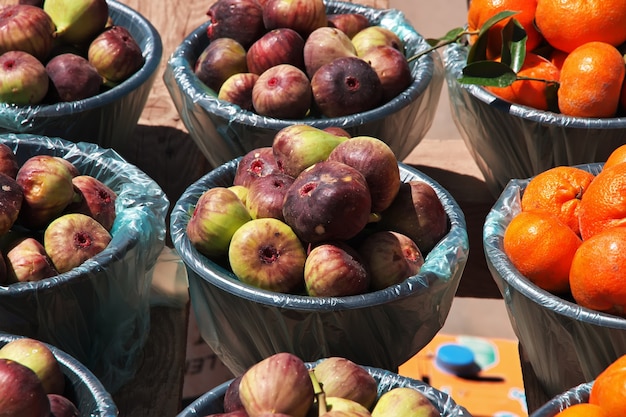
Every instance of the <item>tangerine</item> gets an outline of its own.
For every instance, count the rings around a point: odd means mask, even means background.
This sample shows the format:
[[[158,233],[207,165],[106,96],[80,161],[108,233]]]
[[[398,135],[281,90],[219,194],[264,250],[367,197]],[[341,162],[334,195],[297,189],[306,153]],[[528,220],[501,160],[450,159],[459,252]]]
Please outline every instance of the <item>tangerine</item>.
[[[594,404],[584,403],[579,403],[568,407],[557,413],[554,417],[608,417],[608,416],[602,407]]]
[[[610,167],[619,163],[626,162],[626,144],[620,146],[613,150],[603,165],[603,169],[606,169]]]
[[[626,413],[626,372],[623,368],[616,370],[609,369],[610,366],[598,375],[592,385],[589,398],[589,403],[601,407],[605,412],[605,417],[623,417]]]
[[[581,244],[580,238],[565,224],[552,214],[539,211],[521,211],[511,221],[505,231],[503,238],[503,250],[517,270],[537,286],[547,291],[555,293],[563,293],[569,291],[569,273],[571,262],[576,251]]]

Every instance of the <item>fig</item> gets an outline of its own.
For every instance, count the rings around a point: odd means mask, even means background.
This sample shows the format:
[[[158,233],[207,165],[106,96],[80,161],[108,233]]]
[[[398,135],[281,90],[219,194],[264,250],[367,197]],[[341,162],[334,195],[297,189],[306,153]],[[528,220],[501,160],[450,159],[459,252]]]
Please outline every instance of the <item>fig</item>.
[[[239,396],[239,385],[241,381],[243,375],[239,375],[233,379],[227,388],[224,395],[223,406],[226,413],[230,412],[243,410],[245,413],[245,410]]]
[[[352,42],[356,50],[359,57],[362,57],[369,49],[378,47],[379,46],[391,46],[404,54],[404,44],[398,35],[390,29],[377,25],[372,25],[363,29],[352,37]]]
[[[9,285],[8,278],[9,280],[8,273],[6,262],[4,255],[0,252],[0,286],[6,286],[8,283]]]
[[[382,85],[374,69],[365,61],[357,57],[340,57],[320,67],[311,78],[311,87],[313,94],[314,103],[323,115],[329,117],[340,117],[366,111],[378,107],[381,103],[383,95]]]
[[[381,213],[381,217],[377,225],[383,229],[390,230],[406,235],[416,243],[423,256],[427,255],[440,240],[444,237],[448,230],[448,218],[444,206],[433,188],[425,182],[417,180],[401,183],[397,196],[389,207]]]
[[[275,134],[272,144],[272,150],[276,164],[281,171],[290,176],[296,177],[305,169],[318,162],[326,160],[334,148],[347,139],[345,136],[338,136],[331,132],[308,125],[302,124],[295,124],[284,127]]]
[[[357,235],[365,226],[369,220],[371,205],[371,198],[365,178],[359,171],[345,164],[335,161],[323,161],[313,165],[300,173],[286,194],[283,206],[283,214],[285,221],[303,241],[311,243],[336,240],[348,240]]]
[[[381,46],[370,49],[360,57],[365,61],[374,69],[380,79],[383,91],[383,102],[387,102],[394,98],[404,91],[411,85],[413,78],[409,64],[403,53],[396,49],[390,46]]]
[[[262,10],[263,21],[266,28],[270,30],[277,28],[289,28],[294,30],[300,34],[304,40],[317,28],[327,26],[328,22],[326,15],[326,8],[323,0],[266,0]]]
[[[240,185],[234,185],[232,186],[227,187],[227,188],[235,193],[241,202],[245,205],[246,205],[247,200],[248,188],[244,186]]]
[[[345,163],[360,171],[366,179],[371,196],[372,204],[371,212],[380,212],[389,207],[397,195],[401,181],[397,158],[391,148],[382,140],[368,136],[358,136],[342,142],[332,150],[327,159]]]
[[[396,387],[382,394],[378,400],[371,413],[372,417],[396,416],[397,417],[439,417],[440,413],[426,395],[412,388],[406,387]]]
[[[226,101],[239,106],[243,110],[250,111],[254,111],[252,100],[252,93],[254,85],[258,79],[259,75],[248,72],[240,72],[232,75],[223,82],[218,91],[218,99]]]
[[[250,184],[246,198],[246,206],[252,218],[266,218],[270,217],[284,221],[282,210],[284,197],[288,189],[294,181],[294,178],[281,172],[275,172],[259,178]]]
[[[53,264],[59,273],[64,273],[80,265],[105,249],[111,241],[111,235],[101,224],[91,217],[80,213],[69,213],[60,216],[53,220],[46,228],[44,232],[44,247]]]
[[[116,193],[108,186],[98,179],[90,175],[79,175],[72,178],[72,182],[76,191],[76,199],[68,205],[64,211],[67,213],[73,212],[85,214],[97,220],[106,230],[111,231],[116,216],[115,205],[117,197]]]
[[[346,410],[340,409],[342,410],[332,410],[322,414],[318,417],[371,417],[371,415],[368,410],[368,412],[364,412],[360,410]]]
[[[100,75],[94,66],[85,58],[79,55],[72,53],[64,53],[55,56],[49,60],[45,67],[50,80],[48,93],[48,97],[51,102],[70,102],[85,99],[97,95],[100,91],[103,81]]]
[[[290,64],[302,70],[305,68],[303,52],[305,44],[304,39],[294,30],[287,28],[277,28],[266,33],[251,45],[247,52],[246,58],[248,70],[253,73],[260,75],[266,70],[274,66],[281,64]]]
[[[303,286],[303,274],[306,255],[303,245],[290,227],[282,221],[272,218],[254,219],[243,225],[234,233],[228,252],[229,261],[232,271],[239,280],[249,285],[266,290],[282,293],[295,293],[301,290]]]
[[[344,411],[349,412],[356,411],[354,412],[369,414],[369,410],[359,403],[353,400],[342,397],[335,397],[327,395],[325,398],[327,411]]]
[[[334,14],[327,14],[327,19],[330,27],[334,27],[342,31],[350,38],[363,29],[370,26],[370,22],[363,14],[357,13],[338,13]]]
[[[307,294],[316,297],[341,297],[366,293],[370,283],[369,274],[361,257],[352,247],[341,241],[318,244],[311,249],[306,259],[304,271],[304,278]]]
[[[367,409],[371,409],[377,398],[377,383],[373,376],[371,376],[367,370],[348,359],[341,357],[331,356],[326,358],[317,364],[314,369],[314,373],[319,383],[321,383],[326,394],[327,400],[331,397],[339,397],[354,401]]]
[[[20,186],[15,179],[3,173],[0,173],[0,236],[5,234],[10,230],[17,219],[22,205],[23,197],[23,192]]]
[[[60,158],[54,156],[42,154],[33,156],[26,160],[20,168],[15,179],[22,189],[24,197],[18,220],[21,225],[31,229],[39,229],[44,227],[53,219],[60,215],[67,206],[75,198],[75,191],[72,182],[72,172],[66,163]]]
[[[248,152],[242,157],[238,163],[233,181],[233,185],[241,185],[247,187],[257,178],[264,176],[276,171],[279,171],[279,168],[274,157],[273,148],[268,146],[269,147],[260,147]]]
[[[416,243],[408,237],[402,234],[391,231],[379,231],[366,236],[358,248],[359,255],[364,259],[370,273],[372,290],[380,290],[399,283],[403,281],[407,278],[417,274],[424,263],[424,258]]]
[[[26,52],[20,51],[8,51],[0,55],[0,102],[5,103],[19,105],[35,105],[41,103],[45,97],[47,93],[49,85],[49,78],[42,63],[32,55]]]
[[[0,348],[0,358],[14,360],[28,367],[35,372],[42,384],[46,394],[63,394],[65,387],[65,377],[58,361],[49,347],[44,343],[38,340],[26,337],[11,340]]]
[[[253,365],[243,374],[239,388],[240,398],[248,414],[252,417],[256,417],[265,413],[282,413],[294,417],[305,417],[312,406],[314,398],[314,391],[312,382],[305,364],[302,360],[293,354],[286,352],[279,352]]]
[[[338,29],[330,27],[320,27],[310,34],[305,43],[303,49],[305,66],[307,75],[311,78],[320,67],[339,57],[356,57],[356,50],[350,39],[345,33]]]
[[[18,4],[24,4],[31,5],[39,7],[43,7],[43,0],[18,0]]]
[[[209,40],[213,41],[219,38],[230,38],[238,42],[246,49],[247,49],[258,39],[265,33],[266,29],[263,22],[263,15],[262,6],[255,0],[218,0],[211,5],[207,13],[211,23],[207,29],[207,33]]]
[[[15,416],[26,417],[50,417],[50,404],[41,382],[34,371],[16,361],[8,359],[0,359],[0,417],[11,417]]]
[[[256,113],[265,116],[282,119],[299,119],[304,118],[309,111],[312,102],[311,85],[308,77],[301,69],[289,64],[279,64],[268,69],[260,75],[253,88],[252,95],[253,106]]]
[[[3,143],[0,143],[0,172],[14,179],[15,179],[17,172],[19,168],[19,164],[16,156],[12,149],[7,145]]]
[[[90,44],[88,50],[88,60],[101,76],[105,85],[110,87],[118,84],[137,72],[144,65],[144,59],[141,48],[128,29],[122,26],[115,25],[105,28]]]
[[[30,54],[41,61],[46,59],[52,49],[55,27],[51,17],[39,7],[25,4],[8,5],[0,6],[0,54],[10,51],[19,50]]]
[[[228,38],[220,38],[213,41],[203,50],[199,56],[195,66],[194,72],[198,79],[218,94],[223,83],[230,77],[235,74],[248,72],[246,60],[246,51],[242,45],[234,39]]]
[[[240,409],[242,410],[237,410],[229,412],[210,414],[204,417],[249,417],[249,416],[244,409]]]
[[[56,27],[55,36],[64,43],[81,45],[89,43],[100,33],[105,29],[109,16],[109,10],[106,0],[46,0],[43,6],[43,10],[50,16]]]
[[[75,404],[68,398],[62,395],[56,394],[48,394],[48,398],[50,403],[50,417],[79,417],[80,413]]]
[[[27,237],[18,240],[12,244],[6,254],[6,261],[8,280],[10,283],[39,281],[43,279],[58,275],[58,271],[55,268],[44,247],[39,241],[31,237]]]
[[[199,252],[208,257],[218,257],[226,255],[234,232],[252,218],[246,208],[234,192],[224,187],[215,187],[207,190],[200,196],[195,206],[186,228],[187,236],[192,244]]]

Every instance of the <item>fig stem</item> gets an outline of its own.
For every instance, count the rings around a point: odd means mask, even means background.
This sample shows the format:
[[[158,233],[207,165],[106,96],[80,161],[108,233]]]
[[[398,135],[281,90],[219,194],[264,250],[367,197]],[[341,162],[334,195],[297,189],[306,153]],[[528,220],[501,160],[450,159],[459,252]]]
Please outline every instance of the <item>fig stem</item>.
[[[315,397],[317,398],[318,404],[318,416],[324,415],[327,411],[327,406],[325,398],[325,393],[321,385],[317,379],[312,368],[309,372],[310,377],[313,384]]]
[[[469,31],[459,28],[455,30],[459,31],[451,38],[447,37],[438,38],[433,40],[430,47],[415,54],[407,59],[409,63],[442,47],[456,42],[465,36],[478,35],[479,31]]]

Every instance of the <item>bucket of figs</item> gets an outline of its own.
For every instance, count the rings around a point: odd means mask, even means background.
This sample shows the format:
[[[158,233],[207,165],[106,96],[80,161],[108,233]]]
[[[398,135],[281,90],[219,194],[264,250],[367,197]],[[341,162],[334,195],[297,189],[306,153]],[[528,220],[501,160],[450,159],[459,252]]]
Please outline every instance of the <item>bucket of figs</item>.
[[[9,416],[57,417],[84,416],[118,417],[118,410],[111,396],[99,380],[80,362],[60,349],[36,339],[4,333],[0,333],[0,396],[0,408],[3,414]]]
[[[252,151],[213,170],[188,187],[172,210],[170,227],[173,243],[187,268],[191,303],[203,339],[236,376],[266,356],[283,351],[291,352],[309,362],[333,355],[384,369],[395,370],[430,342],[445,321],[468,258],[469,247],[464,214],[452,196],[432,179],[412,167],[398,162],[388,144],[374,136],[344,136],[307,125],[291,125],[278,131],[271,146]]]
[[[305,2],[234,0],[218,0],[209,8],[207,21],[185,37],[169,59],[163,77],[178,112],[191,137],[214,168],[255,149],[271,144],[274,133],[288,125],[305,123],[320,128],[339,125],[353,135],[369,135],[382,139],[392,147],[399,161],[405,159],[420,142],[432,125],[444,80],[443,65],[438,53],[428,53],[429,45],[407,20],[401,11],[394,9],[380,9],[347,2],[314,0]]]
[[[26,134],[1,134],[0,139],[0,169],[2,212],[0,238],[0,331],[34,338],[55,346],[71,355],[90,369],[102,382],[108,391],[113,392],[132,378],[139,365],[139,358],[149,330],[149,301],[152,269],[164,245],[165,233],[165,215],[170,203],[154,181],[111,149],[104,149],[94,144]]]
[[[218,386],[201,396],[179,413],[177,417],[192,417],[217,416],[242,417],[266,413],[278,416],[304,417],[308,416],[399,417],[410,415],[428,417],[467,417],[471,416],[465,408],[456,404],[450,396],[421,381],[402,376],[387,370],[359,365],[343,357],[327,357],[314,362],[305,362],[291,353],[279,352],[260,361],[252,366],[241,375]],[[284,390],[286,384],[293,389]]]
[[[0,133],[22,133],[58,137],[74,142],[90,142],[106,148],[113,148],[124,153],[146,103],[156,76],[162,55],[162,43],[159,33],[145,17],[123,3],[113,0],[95,0],[86,5],[65,0],[14,2],[0,6],[2,33],[0,37],[0,62],[3,68],[0,92]]]

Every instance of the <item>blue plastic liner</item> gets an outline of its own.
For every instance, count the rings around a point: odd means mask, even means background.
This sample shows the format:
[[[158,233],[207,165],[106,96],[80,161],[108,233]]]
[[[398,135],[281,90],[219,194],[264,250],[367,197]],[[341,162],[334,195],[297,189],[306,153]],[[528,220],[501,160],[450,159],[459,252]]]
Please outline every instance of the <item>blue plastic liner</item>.
[[[574,165],[603,162],[614,149],[626,142],[626,118],[580,118],[539,110],[502,100],[482,87],[475,85],[462,85],[457,81],[467,60],[468,47],[460,44],[452,44],[443,49],[443,54],[452,118],[471,155],[484,177],[490,191],[494,197],[498,197],[510,179],[529,178],[552,167],[562,165]]]
[[[0,133],[23,133],[62,138],[74,142],[84,141],[96,144],[104,148],[113,148],[121,152],[127,147],[150,93],[162,56],[162,43],[159,33],[142,15],[122,3],[112,0],[107,0],[109,7],[109,14],[114,23],[127,28],[141,48],[145,61],[144,66],[129,78],[117,86],[96,96],[72,102],[30,106],[18,106],[0,103]]]
[[[521,211],[521,196],[530,179],[513,179],[505,188],[486,218],[483,230],[483,243],[488,267],[503,296],[512,327],[547,398],[551,398],[579,384],[591,381],[611,363],[626,353],[626,319],[581,307],[571,299],[567,300],[541,289],[519,273],[503,251],[503,235],[512,218]],[[602,164],[588,164],[576,166],[596,174],[601,170]]]
[[[529,417],[553,417],[566,408],[576,404],[587,403],[589,399],[589,395],[594,382],[588,382],[576,386],[556,396],[549,401],[530,415]]]
[[[412,388],[426,395],[437,409],[442,417],[471,417],[471,414],[463,407],[457,404],[448,394],[444,393],[421,381],[402,376],[398,374],[382,369],[367,366],[363,366],[375,379],[378,384],[378,397],[394,388],[401,387],[407,387]],[[201,396],[179,413],[176,417],[203,417],[211,414],[223,412],[223,403],[224,395],[228,387],[233,380],[230,380],[214,388]],[[309,370],[314,367],[318,362],[306,364]]]
[[[401,283],[382,290],[349,297],[314,297],[271,292],[241,283],[233,273],[202,255],[193,247],[186,234],[186,227],[198,198],[206,190],[213,187],[232,185],[238,158],[215,169],[191,185],[182,195],[174,207],[171,215],[170,228],[173,244],[187,267],[191,304],[201,336],[227,367],[236,375],[268,356],[283,351],[291,352],[306,361],[312,361],[331,356],[341,356],[360,364],[391,370],[395,370],[430,342],[445,321],[467,261],[469,246],[464,214],[450,194],[433,180],[412,167],[400,163],[400,172],[402,181],[421,180],[433,187],[443,204],[451,225],[449,233],[429,252],[419,274],[411,277]]]
[[[53,353],[58,362],[65,377],[65,390],[64,395],[74,403],[78,409],[81,417],[117,417],[119,413],[117,408],[111,396],[99,380],[82,364],[70,355],[54,346],[48,344],[48,346]],[[0,332],[0,347],[12,341],[23,337]]]
[[[395,98],[376,109],[340,118],[314,118],[295,120],[277,119],[242,110],[239,106],[217,99],[217,93],[205,86],[194,74],[194,65],[200,54],[210,43],[206,31],[211,22],[207,21],[188,35],[169,58],[163,78],[177,110],[190,135],[212,166],[217,167],[256,148],[271,145],[275,133],[282,128],[295,123],[312,125],[319,128],[334,126],[342,127],[353,136],[364,135],[376,137],[386,142],[394,151],[398,160],[405,159],[420,142],[432,125],[444,80],[444,68],[438,53],[431,53],[411,62],[410,66],[414,79],[410,87]],[[351,3],[325,1],[327,13],[360,13],[367,17],[371,23],[385,27],[396,33],[404,43],[407,58],[428,48],[428,44],[409,23],[402,12],[394,9],[378,9]]]
[[[133,378],[138,368],[140,356],[149,332],[151,270],[164,246],[166,213],[170,204],[164,193],[154,181],[136,167],[126,162],[117,152],[89,143],[73,143],[57,138],[20,134],[2,134],[0,142],[9,146],[17,156],[20,165],[31,156],[42,154],[61,156],[74,164],[81,174],[91,175],[103,182],[117,193],[115,222],[111,231],[112,239],[105,250],[68,272],[36,282],[17,283],[0,287],[0,331],[35,338],[51,344],[63,350],[88,367],[111,393]]]

